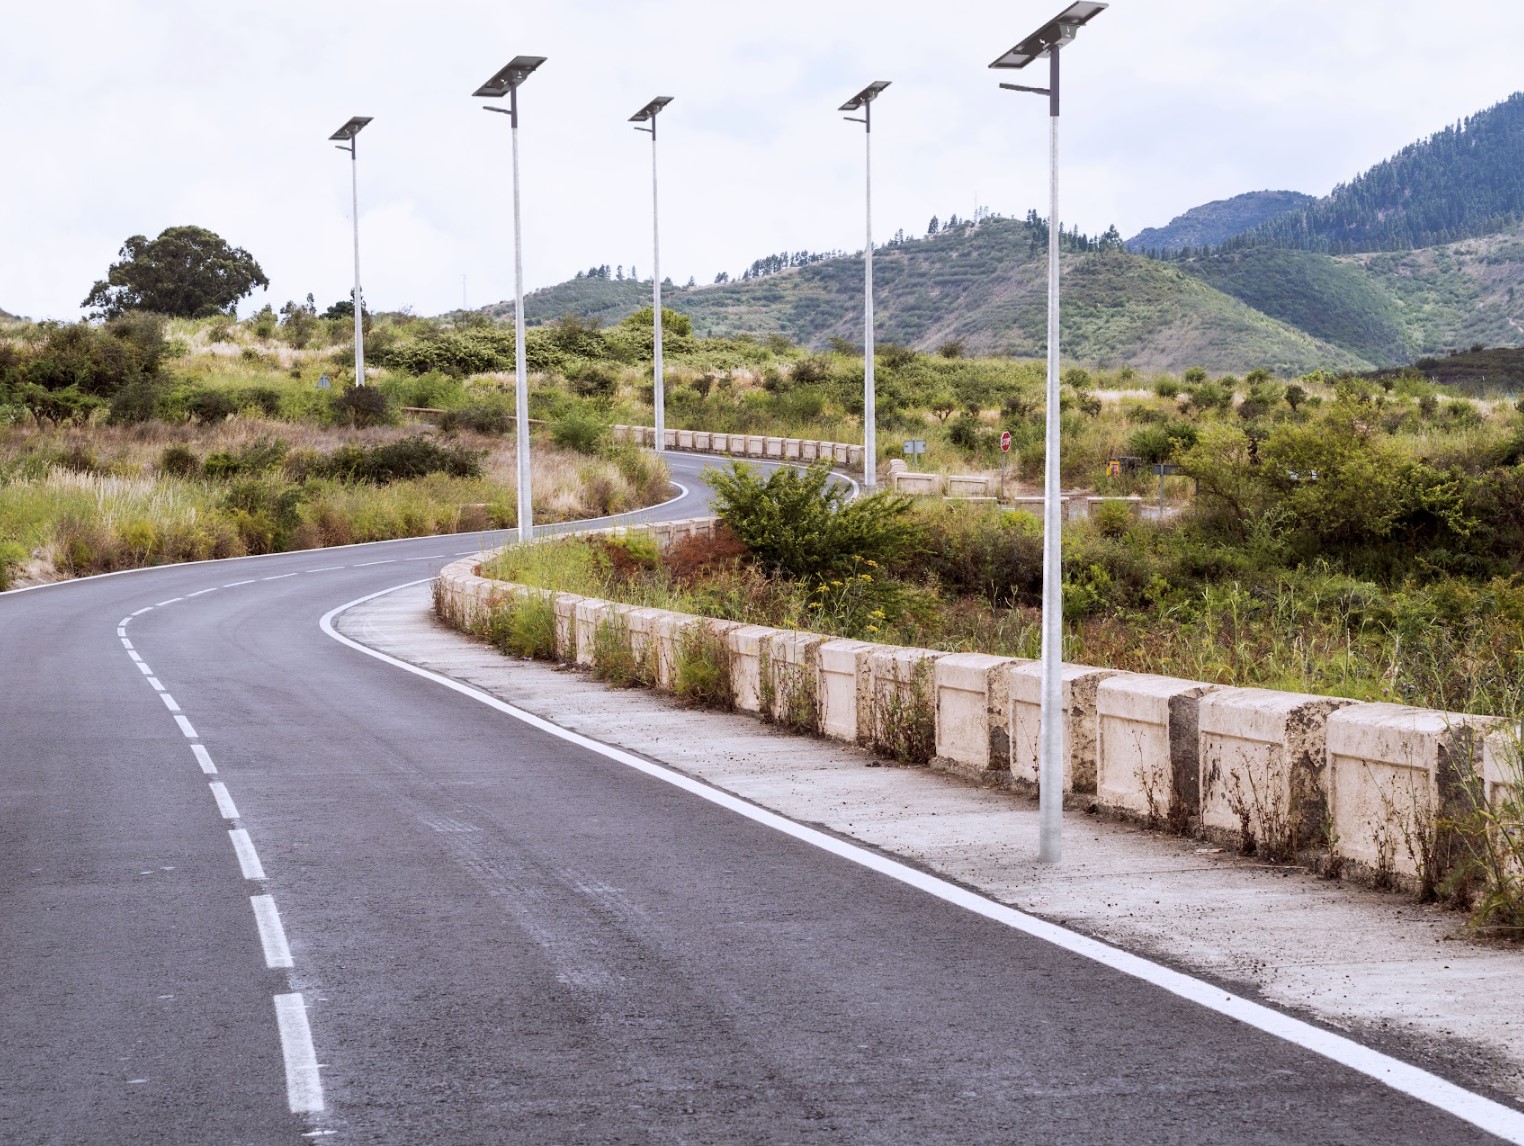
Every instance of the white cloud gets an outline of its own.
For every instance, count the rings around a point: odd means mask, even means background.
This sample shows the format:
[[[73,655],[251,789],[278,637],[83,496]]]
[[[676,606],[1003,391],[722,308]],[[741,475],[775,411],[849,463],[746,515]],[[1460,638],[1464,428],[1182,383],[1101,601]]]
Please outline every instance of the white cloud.
[[[546,285],[598,262],[650,268],[649,142],[624,120],[656,93],[677,97],[662,119],[663,272],[704,281],[773,250],[861,247],[862,133],[833,109],[872,78],[891,79],[874,123],[875,213],[880,237],[983,202],[1017,214],[1045,201],[1047,125],[1041,100],[999,92],[987,62],[1060,6],[1056,0],[960,0],[930,8],[900,0],[791,0],[723,5],[693,0],[459,0],[430,4],[274,1],[249,9],[173,0],[89,1],[8,11],[0,65],[9,176],[0,218],[0,307],[67,318],[128,235],[196,222],[253,252],[273,281],[268,299],[346,297],[350,284],[349,169],[325,137],[353,113],[377,117],[360,139],[362,251],[369,300],[428,313],[459,305],[462,274],[474,305],[510,296],[513,287],[507,118],[482,115],[468,93],[514,53],[550,57],[523,91],[524,261],[529,286]],[[1482,0],[1468,8],[1465,32],[1439,43],[1428,0],[1353,0],[1336,8],[1316,0],[1116,0],[1065,57],[1064,217],[1092,232],[1114,222],[1128,234],[1209,199],[1272,186],[1321,193],[1419,136],[1508,96],[1516,84],[1513,46],[1524,38],[1524,7]]]

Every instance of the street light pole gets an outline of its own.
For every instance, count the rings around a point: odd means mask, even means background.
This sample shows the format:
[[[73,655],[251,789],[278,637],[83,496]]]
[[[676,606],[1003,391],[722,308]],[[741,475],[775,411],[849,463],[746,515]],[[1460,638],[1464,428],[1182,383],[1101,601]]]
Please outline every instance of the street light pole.
[[[655,448],[658,454],[665,449],[663,340],[660,259],[657,145],[657,117],[661,110],[672,101],[673,97],[657,97],[630,118],[630,122],[638,124],[649,122],[649,127],[637,126],[636,130],[650,132],[652,145],[653,223],[653,268],[654,364],[653,401],[655,429]]]
[[[1047,354],[1041,693],[1039,751],[1039,863],[1055,864],[1061,861],[1065,739],[1062,697],[1062,548],[1060,376],[1060,235],[1058,156],[1060,105],[1060,56],[1062,47],[1072,41],[1080,28],[1108,6],[1101,2],[1078,2],[991,64],[991,68],[1022,68],[1044,56],[1050,61],[1050,83],[1047,89],[1002,83],[1002,89],[1046,95],[1050,103],[1050,191]]]
[[[890,82],[876,81],[840,107],[841,111],[863,111],[862,118],[847,116],[848,121],[863,123],[865,128],[865,157],[866,211],[864,341],[865,365],[864,401],[864,439],[863,486],[870,495],[876,487],[876,403],[874,323],[872,195],[871,152],[871,104]]]
[[[528,542],[533,536],[529,412],[522,275],[522,243],[519,165],[517,89],[545,61],[544,57],[518,56],[472,94],[477,97],[500,98],[507,94],[511,101],[508,109],[484,106],[484,110],[508,114],[511,124],[515,290],[515,377],[517,488],[517,534],[520,543]]]
[[[355,277],[353,293],[355,333],[354,353],[355,357],[355,382],[357,386],[364,386],[366,377],[364,363],[363,338],[363,300],[361,287],[357,181],[357,135],[374,117],[354,117],[328,138],[343,141],[337,149],[349,151],[352,162],[352,212],[354,239],[354,273]]]

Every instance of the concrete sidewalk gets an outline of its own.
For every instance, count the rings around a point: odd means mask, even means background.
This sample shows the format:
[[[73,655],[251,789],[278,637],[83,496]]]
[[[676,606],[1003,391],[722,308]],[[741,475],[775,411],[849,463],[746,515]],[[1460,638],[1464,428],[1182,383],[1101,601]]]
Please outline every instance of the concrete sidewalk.
[[[1068,812],[1065,823],[1065,862],[1055,867],[1038,866],[1036,802],[922,769],[885,766],[866,752],[829,741],[781,733],[751,717],[692,711],[647,690],[612,690],[575,671],[508,658],[435,622],[427,585],[382,596],[341,615],[337,627],[352,640],[473,686],[585,736],[644,755],[803,823],[819,826],[889,852],[1005,903],[1358,1037],[1367,1044],[1468,1085],[1524,1101],[1524,1021],[1515,1013],[1524,994],[1524,949],[1470,941],[1460,915],[1317,878],[1304,870],[1255,864],[1201,844]]]

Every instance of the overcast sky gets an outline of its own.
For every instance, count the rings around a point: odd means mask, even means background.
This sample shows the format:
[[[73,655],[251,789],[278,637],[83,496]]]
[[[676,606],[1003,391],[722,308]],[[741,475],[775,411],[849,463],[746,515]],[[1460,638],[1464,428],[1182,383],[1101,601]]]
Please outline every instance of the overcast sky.
[[[526,288],[549,285],[599,262],[651,273],[650,142],[625,120],[654,95],[676,97],[661,121],[663,275],[703,283],[773,251],[862,247],[862,130],[834,110],[872,79],[893,81],[875,108],[875,235],[923,231],[930,216],[971,215],[979,202],[1008,215],[1046,204],[1046,107],[1039,98],[1000,92],[988,61],[1054,15],[1064,0],[491,0],[211,3],[200,0],[62,0],[7,6],[0,43],[0,126],[6,174],[0,185],[0,309],[67,320],[128,236],[193,222],[257,257],[272,284],[243,310],[314,293],[320,307],[347,295],[352,279],[349,162],[325,138],[353,114],[376,117],[360,138],[360,217],[365,291],[372,307],[430,314],[513,295],[508,117],[481,113],[469,93],[518,53],[549,57],[520,94]],[[1430,0],[1114,0],[1065,56],[1064,221],[1095,233],[1114,222],[1126,237],[1203,202],[1265,187],[1320,194],[1415,139],[1505,98],[1517,88],[1524,7],[1515,0],[1471,0],[1462,18]]]

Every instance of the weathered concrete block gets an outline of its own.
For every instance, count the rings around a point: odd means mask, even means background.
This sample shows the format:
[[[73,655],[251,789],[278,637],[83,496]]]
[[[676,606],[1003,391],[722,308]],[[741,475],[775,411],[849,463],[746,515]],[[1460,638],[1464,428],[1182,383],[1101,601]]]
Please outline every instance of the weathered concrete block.
[[[1314,696],[1257,689],[1229,688],[1204,695],[1199,704],[1202,826],[1222,838],[1233,837],[1240,847],[1289,856],[1303,849],[1325,845],[1327,833],[1327,757],[1325,731],[1329,715],[1353,702]]]
[[[612,439],[616,442],[622,442],[628,440],[630,436],[630,426],[623,424],[614,424],[611,429],[611,433]]]
[[[747,457],[764,457],[766,453],[766,437],[759,435],[746,435],[744,448]]]
[[[831,444],[831,457],[834,464],[839,465],[847,465],[850,459],[849,454],[850,447],[844,443],[838,443],[832,442]]]
[[[713,436],[710,432],[700,431],[693,431],[693,449],[700,451],[709,451],[713,448],[712,443]]]
[[[624,615],[631,653],[642,667],[639,674],[643,680],[654,683],[659,679],[658,667],[657,626],[665,611],[656,608],[643,607],[629,609]]]
[[[800,460],[806,462],[814,462],[820,455],[820,443],[816,441],[804,440],[799,443],[800,450],[799,455]]]
[[[1477,782],[1487,783],[1487,741],[1501,729],[1499,720],[1381,703],[1351,705],[1329,715],[1326,728],[1330,809],[1336,852],[1375,871],[1436,880],[1455,862],[1453,833],[1441,824],[1458,822],[1470,809],[1470,791]]]
[[[776,458],[781,459],[784,455],[784,439],[777,437],[768,437],[764,439],[764,456],[771,458]]]
[[[576,610],[579,603],[585,599],[579,595],[558,592],[553,595],[552,606],[556,621],[556,652],[558,659],[567,662],[577,662],[577,637]]]
[[[903,459],[895,458],[889,461],[888,466],[888,470],[891,475],[908,471],[908,465]]]
[[[826,641],[817,647],[818,689],[820,708],[820,732],[827,737],[851,743],[860,742],[858,664],[858,652],[874,647],[865,642],[841,639]]]
[[[937,473],[910,471],[892,473],[894,492],[910,496],[941,496],[943,488],[943,476]]]
[[[1199,702],[1214,686],[1171,677],[1122,673],[1100,682],[1097,695],[1098,737],[1097,766],[1097,791],[1101,804],[1148,818],[1150,824],[1167,823],[1181,830],[1200,818]]]
[[[652,626],[652,639],[654,647],[654,677],[658,687],[671,692],[675,688],[678,653],[682,636],[688,625],[695,623],[698,619],[690,615],[662,610],[658,610]]]
[[[799,631],[779,631],[768,639],[764,649],[763,710],[774,720],[785,727],[818,732],[820,719],[818,648],[827,641],[823,635]]]
[[[975,653],[945,655],[934,664],[937,764],[945,769],[976,778],[1009,770],[1009,738],[1006,716],[1000,704],[999,678],[1024,661]]]
[[[1096,698],[1100,683],[1116,672],[1089,666],[1064,664],[1060,672],[1064,774],[1064,792],[1095,794],[1097,786],[1098,729],[1096,715]],[[1011,694],[1011,772],[1014,781],[1035,787],[1039,780],[1041,694],[1041,662],[1033,662],[1014,669],[1009,674]]]
[[[950,475],[946,480],[946,496],[956,498],[986,498],[990,496],[992,484],[991,479],[985,476],[969,475]]]
[[[736,709],[759,714],[762,710],[764,652],[770,640],[781,632],[765,626],[743,625],[728,631],[727,641],[731,656],[732,691]]]
[[[935,664],[949,654],[920,648],[874,645],[858,653],[859,684],[868,684],[868,712],[859,716],[859,727],[871,729],[872,745],[876,750],[910,763],[928,763],[936,753],[936,727]]]
[[[590,668],[593,663],[595,642],[598,626],[610,613],[613,607],[612,603],[599,599],[583,598],[577,601],[575,608],[575,664]]]
[[[865,448],[859,445],[848,445],[847,450],[846,463],[849,469],[857,469],[862,467],[864,458]]]
[[[676,431],[676,448],[680,449],[689,450],[693,449],[695,445],[695,433],[691,430],[680,429]]]
[[[783,458],[790,460],[799,460],[801,457],[802,447],[803,443],[798,439],[787,438],[783,440]]]

